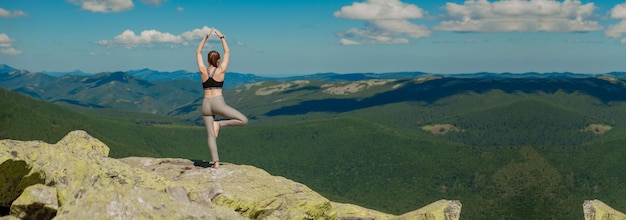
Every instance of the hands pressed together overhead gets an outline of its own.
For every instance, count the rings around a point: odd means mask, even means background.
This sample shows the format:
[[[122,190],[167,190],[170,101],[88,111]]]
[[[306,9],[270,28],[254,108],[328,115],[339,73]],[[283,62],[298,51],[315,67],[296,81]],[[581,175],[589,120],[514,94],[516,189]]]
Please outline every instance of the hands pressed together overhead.
[[[220,37],[218,38],[223,39],[224,37],[224,35],[218,30],[214,28],[212,28],[211,31],[209,31],[205,37],[208,39],[210,37],[211,33],[215,33],[217,37]]]

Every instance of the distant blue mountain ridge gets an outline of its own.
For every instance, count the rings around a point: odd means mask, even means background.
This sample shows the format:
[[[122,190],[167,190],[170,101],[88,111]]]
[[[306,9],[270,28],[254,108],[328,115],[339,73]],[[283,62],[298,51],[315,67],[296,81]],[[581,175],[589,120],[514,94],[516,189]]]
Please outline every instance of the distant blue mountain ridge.
[[[314,90],[312,98],[328,97],[320,100],[306,100],[294,106],[287,106],[264,113],[268,116],[304,114],[312,111],[329,112],[343,112],[385,104],[409,101],[419,101],[431,103],[444,98],[469,92],[481,94],[496,89],[510,94],[519,92],[528,93],[541,92],[551,94],[561,90],[570,93],[577,92],[590,95],[604,102],[621,101],[626,100],[625,90],[626,72],[614,72],[605,74],[555,73],[493,73],[485,72],[461,74],[433,74],[420,72],[372,73],[351,73],[347,74],[325,73],[285,77],[268,77],[228,72],[224,89],[231,89],[246,85],[258,88],[266,85],[249,85],[253,83],[265,81],[284,82],[309,79],[311,86],[284,91],[282,95],[289,96],[293,91]],[[47,101],[88,107],[113,108],[162,114],[183,115],[195,111],[200,104],[202,91],[199,74],[185,71],[161,72],[149,69],[100,73],[83,76],[70,74],[75,73],[83,74],[83,71],[72,71],[57,77],[40,72],[30,72],[26,70],[19,70],[6,65],[0,65],[0,87]],[[339,98],[318,93],[327,85],[343,85],[347,82],[373,79],[390,79],[404,85],[400,87],[386,87],[389,91],[377,93],[373,96],[353,97],[353,99]],[[414,79],[432,79],[424,81]]]
[[[372,79],[401,79],[414,78],[429,75],[460,78],[580,78],[591,77],[601,75],[609,75],[618,78],[626,78],[626,72],[619,72],[615,71],[613,72],[598,74],[563,72],[557,72],[541,73],[537,72],[515,73],[504,72],[500,73],[484,72],[449,74],[443,74],[419,72],[399,72],[377,73],[318,73],[305,75],[281,77],[270,77],[260,76],[253,74],[246,74],[229,72],[226,77],[228,87],[237,87],[245,84],[270,80],[275,81],[309,80],[334,82],[367,80]],[[200,76],[198,72],[192,72],[181,70],[170,72],[159,71],[146,68],[142,69],[125,71],[128,74],[140,79],[151,81],[160,81],[183,80],[200,81]],[[95,75],[95,73],[88,73],[78,70],[67,72],[51,72],[45,71],[40,73],[55,77],[59,77],[67,75],[84,76]],[[15,71],[28,72],[30,71],[16,69],[5,64],[0,64],[0,74],[6,74]]]

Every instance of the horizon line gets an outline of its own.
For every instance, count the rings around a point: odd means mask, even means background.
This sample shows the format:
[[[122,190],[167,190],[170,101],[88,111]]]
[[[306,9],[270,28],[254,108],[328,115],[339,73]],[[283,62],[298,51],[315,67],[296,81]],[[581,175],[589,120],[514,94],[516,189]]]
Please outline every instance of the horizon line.
[[[489,71],[465,72],[453,73],[435,73],[416,70],[414,71],[400,71],[378,72],[346,72],[342,73],[338,72],[321,72],[298,74],[282,74],[278,73],[270,74],[247,73],[228,71],[228,73],[232,73],[246,75],[250,75],[270,77],[291,77],[324,74],[335,74],[339,75],[360,74],[378,74],[382,75],[384,74],[407,73],[419,73],[435,75],[455,75],[478,74],[568,74],[591,75],[600,75],[614,73],[626,73],[626,71],[618,71],[616,70],[608,72],[594,73],[577,72],[567,71],[547,71],[543,72],[535,71],[515,72],[505,71],[501,72]],[[103,73],[124,72],[138,71],[147,70],[155,72],[166,73],[184,72],[189,73],[197,73],[200,71],[190,71],[182,69],[171,71],[164,71],[152,69],[147,67],[143,68],[125,70],[90,72],[86,72],[79,69],[68,71],[51,71],[47,70],[39,71],[33,71],[26,69],[22,69],[16,68],[7,64],[0,64],[0,67],[4,68],[7,67],[16,70],[46,74],[49,73],[71,73],[78,72],[90,75],[94,75]]]

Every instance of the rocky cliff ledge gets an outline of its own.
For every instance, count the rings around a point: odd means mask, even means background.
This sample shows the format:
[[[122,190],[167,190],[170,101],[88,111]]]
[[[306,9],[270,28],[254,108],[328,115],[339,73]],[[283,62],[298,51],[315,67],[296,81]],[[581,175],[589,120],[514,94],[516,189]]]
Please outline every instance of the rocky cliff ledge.
[[[623,213],[615,210],[601,201],[597,200],[586,200],[583,204],[583,211],[585,216],[585,220],[626,220],[626,215]]]
[[[118,159],[108,157],[109,149],[106,145],[83,131],[73,131],[56,144],[33,141],[0,140],[0,215],[6,215],[0,219],[184,219],[401,219],[456,220],[460,219],[461,205],[459,201],[440,200],[420,209],[398,216],[388,214],[353,205],[332,202],[303,185],[279,176],[273,176],[262,170],[251,166],[226,164],[217,169],[207,168],[206,164],[195,163],[185,159],[135,157]]]

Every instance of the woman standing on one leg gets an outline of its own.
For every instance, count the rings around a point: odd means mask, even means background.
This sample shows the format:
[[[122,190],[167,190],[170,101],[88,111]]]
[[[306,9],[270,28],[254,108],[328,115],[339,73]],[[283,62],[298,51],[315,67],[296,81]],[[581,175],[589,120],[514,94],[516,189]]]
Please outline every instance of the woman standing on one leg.
[[[207,130],[208,140],[208,144],[214,164],[213,167],[218,168],[220,164],[218,155],[216,139],[218,135],[220,128],[226,126],[243,126],[247,124],[248,120],[243,114],[226,104],[222,95],[222,89],[225,75],[229,63],[230,51],[224,35],[216,29],[212,29],[202,40],[196,51],[196,56],[198,68],[200,72],[204,91],[204,97],[202,105],[202,116]],[[224,50],[223,54],[224,56],[222,60],[218,51],[210,51],[207,56],[208,68],[205,66],[202,54],[202,50],[206,41],[207,41],[212,33],[215,33],[220,39]],[[227,119],[222,120],[215,120],[216,114]]]

